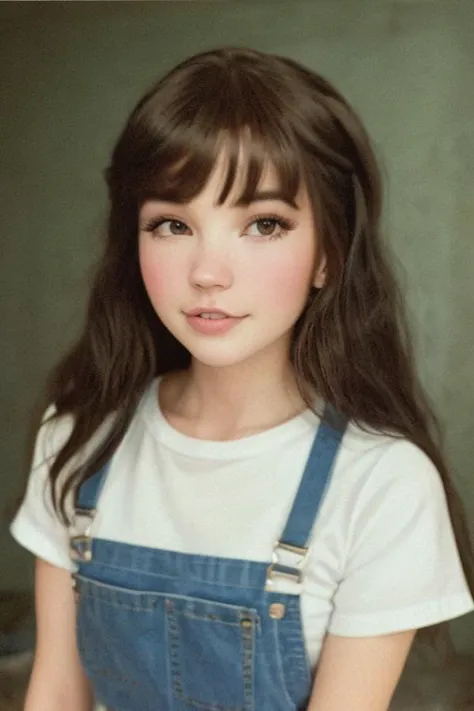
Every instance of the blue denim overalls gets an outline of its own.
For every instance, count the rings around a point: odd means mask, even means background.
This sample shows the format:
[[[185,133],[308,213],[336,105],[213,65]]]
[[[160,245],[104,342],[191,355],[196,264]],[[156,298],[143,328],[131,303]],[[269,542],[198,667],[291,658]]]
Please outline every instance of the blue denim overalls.
[[[327,406],[326,416],[317,431],[285,529],[274,549],[272,563],[266,563],[181,553],[91,538],[89,533],[101,489],[107,474],[108,464],[80,487],[76,508],[75,535],[71,535],[71,555],[80,565],[74,580],[78,608],[77,621],[78,645],[82,662],[98,702],[113,711],[295,711],[306,707],[312,690],[312,673],[305,649],[300,612],[300,598],[308,540],[329,481],[332,467],[347,423]]]

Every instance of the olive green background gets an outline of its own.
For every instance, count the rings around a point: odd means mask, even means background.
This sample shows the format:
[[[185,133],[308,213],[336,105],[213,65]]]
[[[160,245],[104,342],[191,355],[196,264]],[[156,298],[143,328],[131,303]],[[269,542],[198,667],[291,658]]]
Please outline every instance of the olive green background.
[[[412,315],[421,375],[445,423],[448,454],[472,522],[474,515],[474,426],[473,422],[474,332],[474,239],[474,1],[316,0],[179,2],[5,2],[0,4],[1,188],[1,404],[0,473],[1,509],[5,509],[0,532],[0,588],[23,588],[32,585],[32,560],[9,538],[7,517],[25,477],[25,442],[31,408],[47,370],[80,328],[90,272],[98,254],[106,211],[102,173],[115,138],[133,104],[158,75],[189,54],[218,45],[245,45],[293,56],[332,79],[360,111],[374,139],[387,179],[386,224]],[[453,624],[460,646],[474,648],[474,616],[470,615]]]

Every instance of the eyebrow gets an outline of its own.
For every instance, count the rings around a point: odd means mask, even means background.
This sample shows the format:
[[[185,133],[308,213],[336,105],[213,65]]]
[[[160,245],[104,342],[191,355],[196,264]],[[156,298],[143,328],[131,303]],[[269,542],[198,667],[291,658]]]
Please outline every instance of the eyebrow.
[[[278,190],[266,190],[254,193],[249,200],[245,199],[242,197],[232,205],[236,207],[247,207],[255,202],[274,201],[279,201],[284,203],[293,209],[298,210],[300,209],[295,200],[290,198]],[[163,193],[159,193],[152,191],[154,192],[147,192],[143,197],[142,204],[149,201],[164,202],[179,204],[182,205],[187,203],[181,200],[177,200],[175,195]]]

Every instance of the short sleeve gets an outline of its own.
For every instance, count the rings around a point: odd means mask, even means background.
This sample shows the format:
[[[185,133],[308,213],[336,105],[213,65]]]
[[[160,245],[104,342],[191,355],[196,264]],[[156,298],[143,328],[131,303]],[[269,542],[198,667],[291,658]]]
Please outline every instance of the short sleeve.
[[[69,556],[69,541],[67,528],[54,510],[48,476],[51,461],[69,436],[71,429],[71,421],[66,418],[51,421],[47,420],[55,411],[51,406],[46,412],[36,439],[32,465],[25,497],[19,510],[10,527],[10,531],[15,540],[34,555],[58,567],[73,571],[77,568]]]
[[[343,636],[374,636],[430,626],[459,616],[474,610],[474,604],[463,571],[447,506],[446,498],[441,478],[431,461],[423,452],[409,442],[399,440],[388,446],[387,451],[367,478],[352,514],[345,566],[342,578],[335,592],[329,633]]]

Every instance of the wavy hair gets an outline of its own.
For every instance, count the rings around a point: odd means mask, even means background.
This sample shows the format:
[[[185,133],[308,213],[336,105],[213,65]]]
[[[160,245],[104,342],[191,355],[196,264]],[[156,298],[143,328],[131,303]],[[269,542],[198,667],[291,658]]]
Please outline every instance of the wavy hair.
[[[474,591],[473,558],[466,516],[441,451],[439,427],[417,377],[403,307],[381,234],[382,182],[374,151],[364,126],[352,107],[328,81],[293,60],[248,49],[225,48],[199,54],[181,63],[151,88],[135,107],[116,144],[106,174],[109,199],[108,235],[92,288],[82,336],[51,373],[44,398],[57,407],[53,418],[72,415],[73,431],[49,468],[55,507],[67,523],[65,496],[91,475],[109,458],[124,436],[142,393],[157,375],[188,366],[191,355],[160,322],[149,301],[141,277],[138,260],[138,209],[152,195],[183,203],[195,197],[205,185],[224,146],[228,156],[228,168],[220,199],[225,202],[237,177],[239,148],[246,157],[243,202],[250,202],[268,159],[279,178],[281,191],[292,201],[303,180],[312,203],[317,230],[327,259],[327,280],[323,289],[311,291],[307,306],[295,326],[291,354],[300,392],[311,408],[315,392],[358,425],[410,440],[428,455],[441,475],[455,533],[469,587]],[[59,476],[112,412],[113,425],[99,448],[63,481]]]

